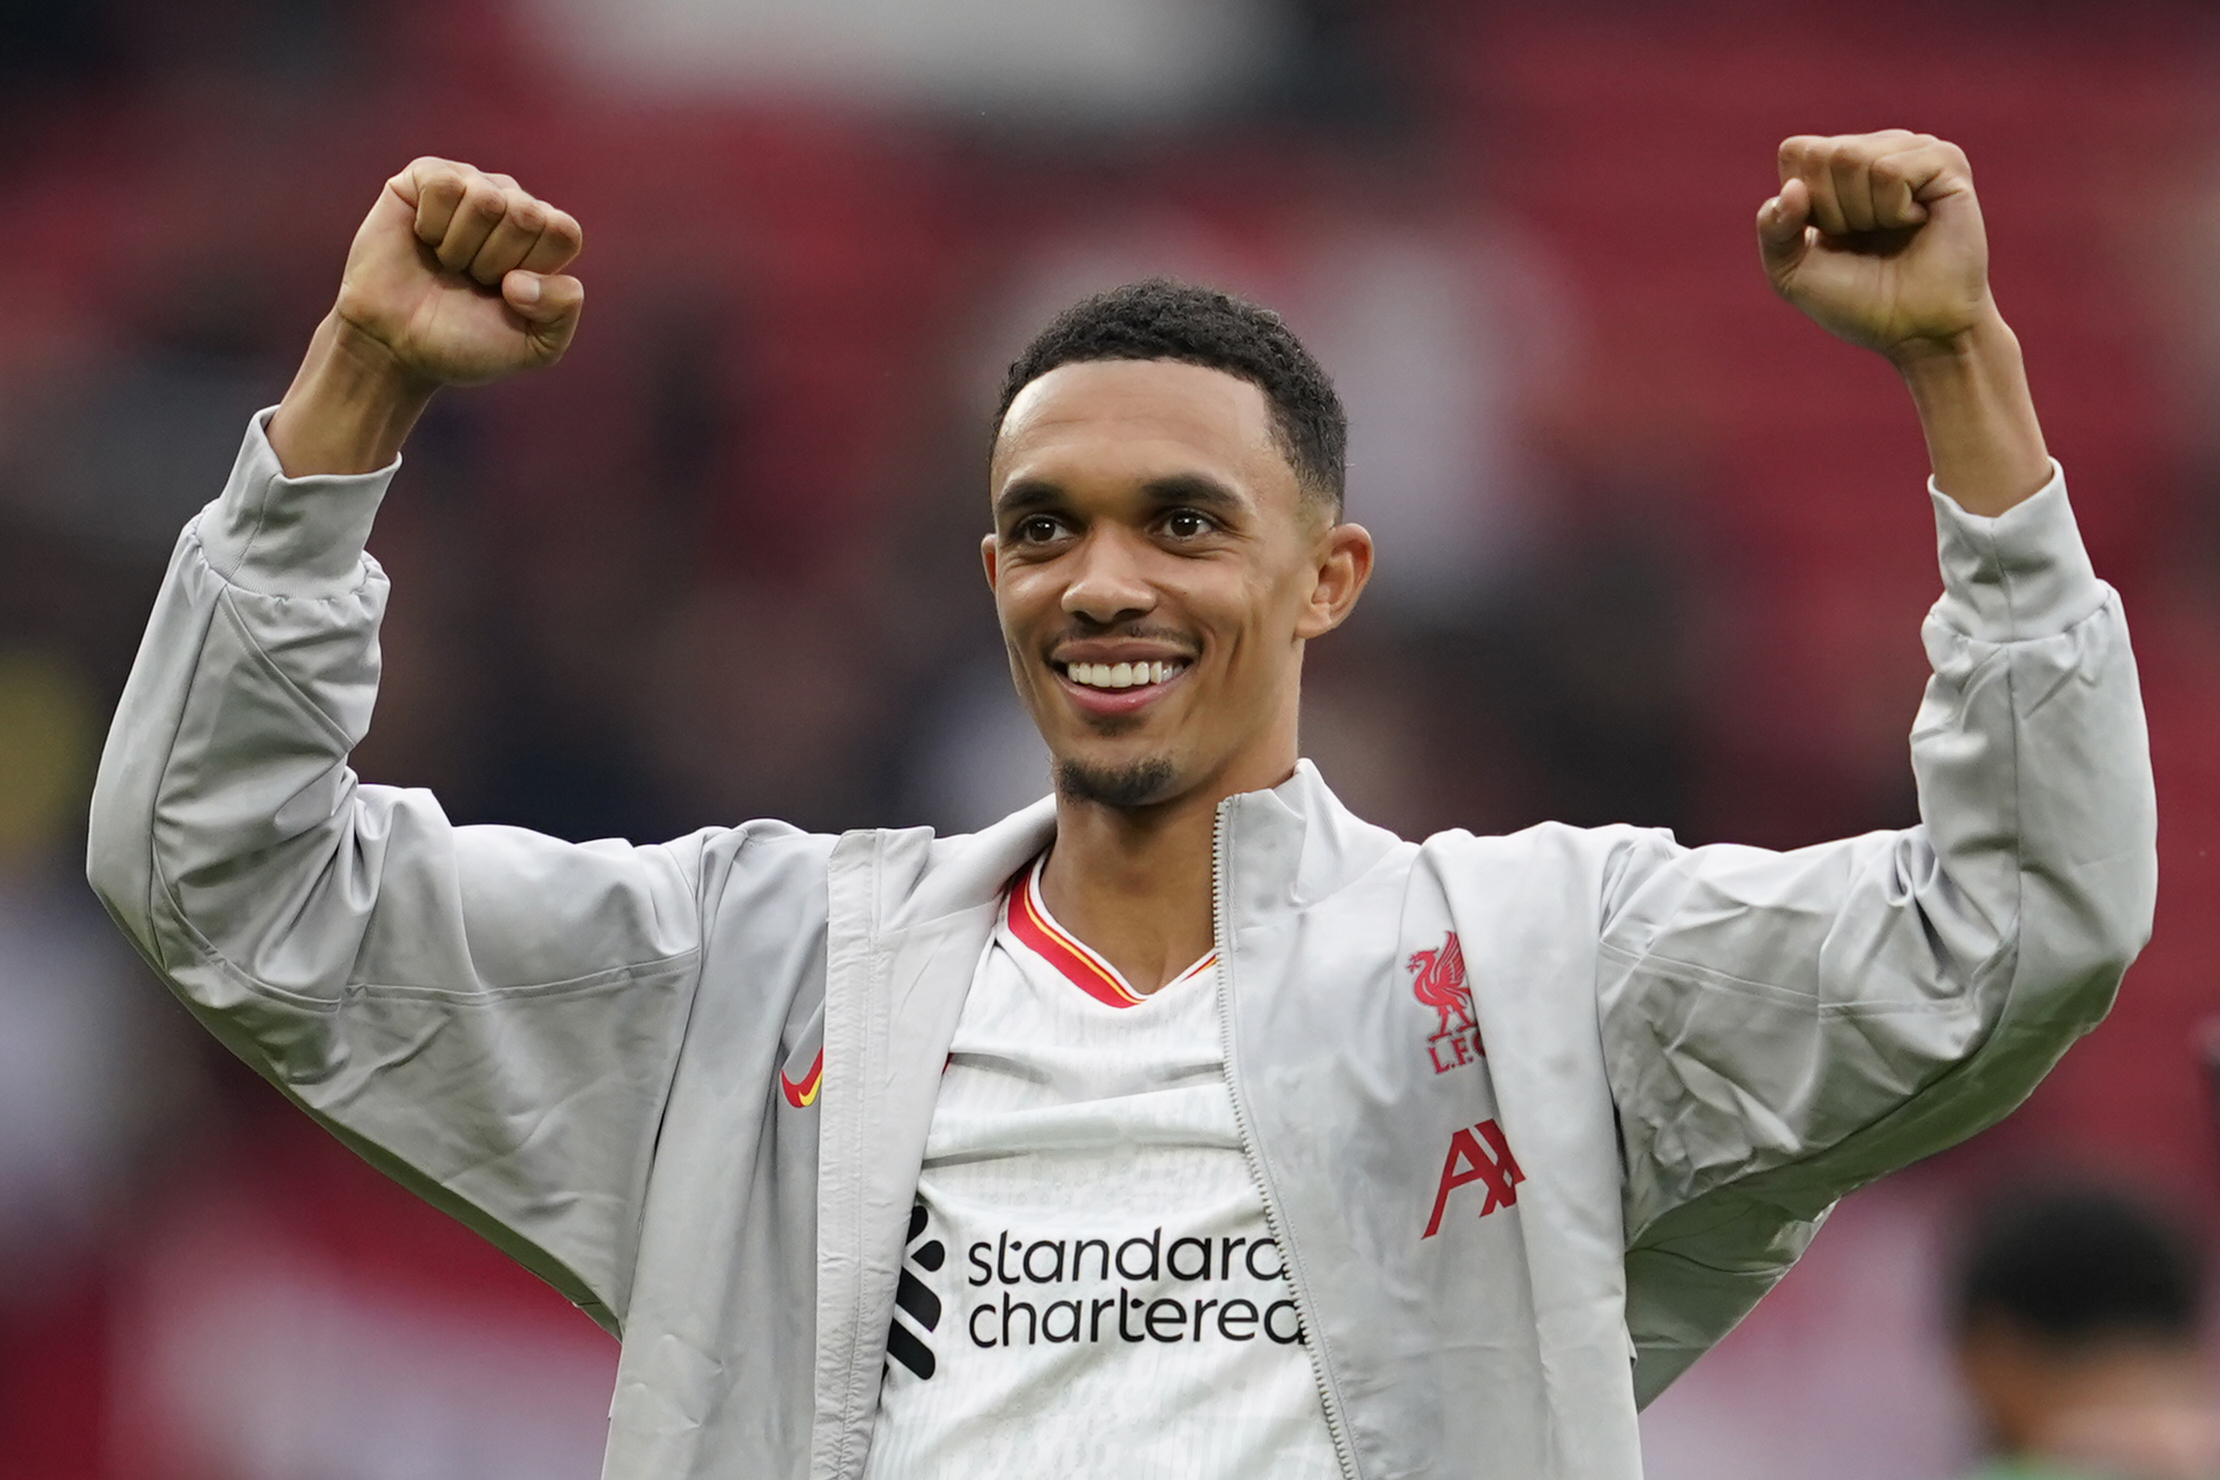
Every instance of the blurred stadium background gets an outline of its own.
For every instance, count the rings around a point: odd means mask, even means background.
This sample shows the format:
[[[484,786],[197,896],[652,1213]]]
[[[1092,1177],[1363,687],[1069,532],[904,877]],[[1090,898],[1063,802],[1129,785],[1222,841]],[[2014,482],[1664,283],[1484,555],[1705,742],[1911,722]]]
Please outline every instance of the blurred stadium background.
[[[1336,374],[1354,414],[1351,513],[1381,536],[1382,574],[1357,621],[1314,653],[1305,744],[1350,803],[1404,832],[1624,819],[1780,847],[1913,820],[1904,737],[1924,672],[1917,625],[1936,588],[1918,429],[1886,367],[1824,338],[1765,291],[1749,236],[1780,136],[1908,124],[1964,143],[1985,193],[1999,288],[2102,571],[2128,593],[2151,709],[2164,820],[2159,931],[2109,1023],[1998,1131],[1852,1199],[1773,1299],[1645,1419],[1657,1480],[1942,1480],[1972,1453],[1939,1333],[1937,1271],[1969,1198],[2021,1178],[2124,1182],[2209,1233],[2220,1206],[2220,1154],[2190,1043],[2214,992],[2220,696],[2220,28],[2192,3],[1459,3],[1424,0],[20,0],[0,6],[0,1472],[27,1480],[557,1480],[594,1474],[615,1347],[556,1297],[355,1162],[204,1038],[128,954],[78,879],[82,806],[99,737],[176,528],[219,487],[249,411],[275,399],[330,296],[351,230],[386,174],[421,152],[511,171],[585,222],[590,308],[578,346],[558,373],[441,400],[418,435],[372,546],[394,575],[385,690],[362,772],[435,789],[457,817],[636,839],[768,812],[808,825],[975,824],[1044,789],[1038,747],[1010,698],[977,562],[985,419],[1000,366],[1045,313],[1081,291],[1153,271],[1211,280],[1280,306]]]

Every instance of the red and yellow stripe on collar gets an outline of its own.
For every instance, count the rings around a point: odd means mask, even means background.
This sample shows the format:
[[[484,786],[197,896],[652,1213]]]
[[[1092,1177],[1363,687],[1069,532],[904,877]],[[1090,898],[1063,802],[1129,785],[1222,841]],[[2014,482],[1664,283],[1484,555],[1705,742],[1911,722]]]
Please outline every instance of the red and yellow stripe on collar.
[[[1046,857],[1019,874],[1010,888],[1006,916],[1009,929],[1023,943],[1045,959],[1089,996],[1112,1007],[1133,1007],[1147,999],[1133,992],[1119,972],[1088,947],[1067,933],[1051,918],[1039,896],[1039,878]],[[1181,982],[1210,968],[1217,960],[1214,950],[1174,979]]]

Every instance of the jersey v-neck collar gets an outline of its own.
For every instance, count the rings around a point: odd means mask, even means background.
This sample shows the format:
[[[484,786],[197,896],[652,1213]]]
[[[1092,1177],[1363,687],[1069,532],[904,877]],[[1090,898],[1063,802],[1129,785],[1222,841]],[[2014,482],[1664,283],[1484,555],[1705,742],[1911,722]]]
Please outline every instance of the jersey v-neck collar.
[[[1021,944],[1046,961],[1088,996],[1111,1007],[1126,1008],[1141,1005],[1149,998],[1134,991],[1117,968],[1057,924],[1043,900],[1040,882],[1047,856],[1045,852],[1016,877],[1010,887],[1005,916],[1008,932]],[[1159,989],[1159,993],[1208,971],[1216,963],[1215,948]]]

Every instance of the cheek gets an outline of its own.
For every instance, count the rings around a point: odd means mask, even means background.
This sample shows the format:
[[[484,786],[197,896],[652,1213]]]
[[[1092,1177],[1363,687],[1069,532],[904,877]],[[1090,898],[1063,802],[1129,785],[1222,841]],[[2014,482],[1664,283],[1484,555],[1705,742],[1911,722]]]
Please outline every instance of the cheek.
[[[1038,659],[1046,643],[1062,630],[1063,620],[1060,604],[1061,583],[1009,572],[995,593],[996,616],[1015,683],[1021,695],[1035,695],[1048,683],[1048,674]]]
[[[1023,572],[1007,572],[993,593],[998,622],[1006,638],[1015,644],[1029,632],[1037,631],[1045,608],[1052,613],[1055,605],[1055,593],[1046,589],[1047,582]]]
[[[1246,668],[1276,673],[1294,655],[1297,624],[1303,613],[1302,594],[1293,581],[1260,579],[1245,583],[1240,591],[1226,597],[1223,626],[1235,646],[1237,661]]]

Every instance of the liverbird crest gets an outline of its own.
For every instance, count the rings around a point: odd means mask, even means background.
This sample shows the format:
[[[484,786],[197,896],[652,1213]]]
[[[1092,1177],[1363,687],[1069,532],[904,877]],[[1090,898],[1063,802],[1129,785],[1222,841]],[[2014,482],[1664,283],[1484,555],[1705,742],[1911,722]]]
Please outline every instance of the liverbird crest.
[[[1413,974],[1412,991],[1419,1002],[1435,1009],[1438,1016],[1437,1038],[1473,1027],[1472,996],[1466,982],[1465,961],[1457,935],[1452,930],[1441,947],[1413,952],[1406,965]]]

